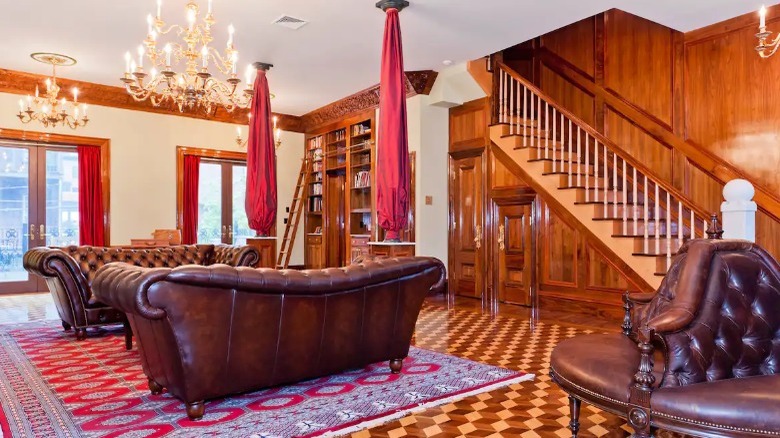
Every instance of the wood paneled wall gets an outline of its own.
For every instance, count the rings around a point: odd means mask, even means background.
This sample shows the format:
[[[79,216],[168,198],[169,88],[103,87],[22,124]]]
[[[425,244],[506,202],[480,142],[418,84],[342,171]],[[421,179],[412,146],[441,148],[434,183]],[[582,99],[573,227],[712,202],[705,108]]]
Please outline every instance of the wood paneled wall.
[[[780,193],[780,109],[780,55],[762,60],[755,52],[758,19],[756,14],[748,14],[685,34],[614,8],[521,44],[504,52],[504,58],[554,99],[641,160],[660,177],[664,178],[708,210],[718,211],[722,200],[722,183],[716,179],[719,168],[702,169],[657,134],[662,130],[724,161],[749,177],[757,185],[772,193]],[[764,210],[757,218],[757,241],[776,256],[780,256],[780,223]],[[768,28],[780,32],[780,5],[769,8]],[[606,103],[604,94],[618,98],[625,112],[629,108],[641,116],[639,120]]]

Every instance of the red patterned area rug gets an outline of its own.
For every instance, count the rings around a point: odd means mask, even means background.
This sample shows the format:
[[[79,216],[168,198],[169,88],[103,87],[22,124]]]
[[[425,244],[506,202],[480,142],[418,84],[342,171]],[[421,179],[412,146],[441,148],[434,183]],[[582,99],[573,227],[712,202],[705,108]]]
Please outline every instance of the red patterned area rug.
[[[178,437],[229,436],[257,438],[335,436],[378,425],[413,412],[518,382],[533,379],[533,375],[516,372],[440,353],[412,347],[401,374],[392,375],[385,362],[327,377],[208,402],[205,416],[199,421],[190,421],[185,414],[184,405],[166,393],[156,396],[150,394],[137,350],[125,351],[123,336],[118,332],[105,332],[81,342],[52,324],[35,323],[1,327],[0,333],[0,425],[3,437],[147,437],[174,436]]]

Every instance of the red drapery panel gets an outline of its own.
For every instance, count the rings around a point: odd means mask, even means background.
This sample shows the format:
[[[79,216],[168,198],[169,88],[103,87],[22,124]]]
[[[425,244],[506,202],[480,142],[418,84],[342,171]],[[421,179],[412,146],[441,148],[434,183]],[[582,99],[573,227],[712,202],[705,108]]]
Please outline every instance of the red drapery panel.
[[[275,149],[271,121],[270,94],[265,70],[261,68],[257,70],[257,75],[254,85],[254,94],[251,111],[252,115],[250,124],[247,151],[247,182],[245,202],[245,208],[250,228],[256,231],[258,236],[268,236],[275,222],[277,209],[276,164]]]
[[[409,172],[406,97],[406,80],[403,64],[403,53],[398,9],[392,8],[386,10],[386,21],[382,53],[380,87],[380,109],[378,129],[377,162],[377,205],[378,223],[386,232],[385,241],[398,241],[400,237],[399,232],[407,226],[409,202]]]
[[[101,152],[99,147],[91,146],[77,146],[78,162],[79,197],[79,241],[81,245],[105,246],[103,193],[101,167]]]
[[[198,207],[199,183],[199,168],[201,160],[199,156],[191,155],[184,155],[183,160],[183,185],[182,190],[183,194],[182,205],[183,214],[182,223],[182,244],[193,244],[197,243]]]

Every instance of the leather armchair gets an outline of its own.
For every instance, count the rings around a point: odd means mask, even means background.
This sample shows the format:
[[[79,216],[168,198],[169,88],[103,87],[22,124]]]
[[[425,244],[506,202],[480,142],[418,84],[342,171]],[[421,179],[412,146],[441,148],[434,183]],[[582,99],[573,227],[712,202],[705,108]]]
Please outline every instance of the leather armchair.
[[[127,349],[131,349],[132,335],[123,313],[101,302],[94,297],[91,285],[99,268],[106,264],[115,262],[147,267],[173,267],[189,264],[209,265],[219,263],[240,266],[254,266],[259,260],[259,254],[254,248],[246,246],[241,247],[226,245],[188,245],[145,249],[134,249],[115,247],[72,246],[61,248],[52,248],[42,247],[31,249],[24,255],[23,264],[27,271],[44,278],[52,295],[64,329],[69,330],[73,327],[78,340],[83,340],[86,335],[86,328],[90,327],[123,323],[125,327]]]
[[[388,360],[391,372],[399,372],[408,353],[417,318],[426,295],[443,287],[446,269],[438,259],[418,258],[383,259],[342,268],[297,271],[287,270],[235,268],[222,265],[151,269],[119,264],[110,264],[100,269],[93,283],[96,298],[126,314],[137,338],[143,367],[153,394],[160,393],[163,388],[186,404],[190,419],[203,417],[205,400],[318,377]]]
[[[554,381],[569,394],[573,436],[577,437],[580,400],[628,419],[637,437],[650,437],[657,428],[694,435],[717,436],[780,436],[780,332],[780,265],[763,249],[749,242],[721,240],[693,240],[684,245],[657,292],[652,296],[645,294],[631,294],[626,297],[626,308],[632,312],[623,323],[624,334],[586,335],[563,341],[554,349],[551,358],[551,375]]]

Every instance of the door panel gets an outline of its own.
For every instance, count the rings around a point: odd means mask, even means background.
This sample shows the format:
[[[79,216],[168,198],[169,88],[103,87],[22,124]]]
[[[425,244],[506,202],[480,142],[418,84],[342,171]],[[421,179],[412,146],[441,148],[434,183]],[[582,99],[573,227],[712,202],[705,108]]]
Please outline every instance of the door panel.
[[[79,244],[79,206],[78,153],[72,149],[66,150],[45,150],[45,156],[39,168],[43,168],[45,183],[45,206],[45,210],[37,225],[38,238],[44,246],[66,246]]]
[[[455,159],[451,158],[450,164],[451,184],[450,189],[454,223],[451,235],[453,252],[453,268],[450,274],[454,289],[457,295],[481,298],[484,287],[484,235],[482,215],[483,210],[482,205],[484,185],[483,180],[482,156]]]
[[[31,147],[14,147],[0,146],[0,293],[15,293],[39,290],[37,277],[27,274],[22,265],[23,254],[30,248],[42,245],[38,233],[38,214],[37,201],[38,193],[36,181],[37,171],[37,158],[36,149]]]
[[[499,301],[524,305],[531,305],[531,289],[533,282],[532,245],[532,222],[533,204],[528,204],[499,206],[497,220],[497,237],[492,241],[496,242],[498,254],[496,266],[497,272],[496,278],[499,297]]]

